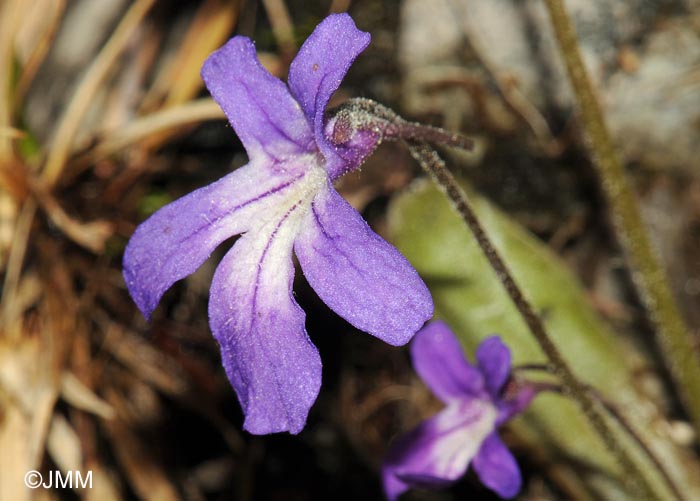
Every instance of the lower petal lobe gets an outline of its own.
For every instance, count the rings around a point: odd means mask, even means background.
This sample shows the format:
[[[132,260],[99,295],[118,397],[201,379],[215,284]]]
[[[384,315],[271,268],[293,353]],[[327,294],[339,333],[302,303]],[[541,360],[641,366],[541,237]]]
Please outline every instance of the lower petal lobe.
[[[339,315],[356,327],[377,337],[392,345],[404,345],[433,313],[433,305],[429,291],[409,262],[392,246],[373,231],[362,218],[329,184],[316,195],[302,225],[300,233],[295,242],[295,251],[307,280],[322,300]]]
[[[391,448],[386,458],[383,468],[384,486],[388,497],[393,500],[404,490],[409,487],[441,487],[451,484],[465,474],[471,461],[477,453],[484,439],[494,431],[496,411],[488,401],[473,400],[469,402],[456,403],[448,406],[435,416],[425,421],[412,431],[400,438]]]
[[[293,239],[298,227],[299,219],[293,208],[288,213],[245,235],[236,242],[217,268],[211,287],[209,310],[211,328],[220,346],[223,365],[241,403],[245,416],[244,428],[251,433],[260,434],[287,431],[297,434],[304,427],[309,410],[316,398],[321,384],[321,361],[317,350],[308,337],[304,325],[305,315],[292,296],[293,269],[292,254]]]
[[[145,317],[149,317],[165,291],[175,282],[194,272],[210,255],[217,246],[227,238],[245,231],[269,210],[296,180],[289,174],[276,174],[267,166],[251,163],[207,186],[191,193],[160,209],[138,227],[132,236],[125,250],[123,261],[123,275],[130,294]]]
[[[522,482],[520,470],[514,457],[501,440],[497,433],[493,432],[484,442],[473,462],[473,466],[482,483],[502,497],[508,499],[515,497],[521,488]]]

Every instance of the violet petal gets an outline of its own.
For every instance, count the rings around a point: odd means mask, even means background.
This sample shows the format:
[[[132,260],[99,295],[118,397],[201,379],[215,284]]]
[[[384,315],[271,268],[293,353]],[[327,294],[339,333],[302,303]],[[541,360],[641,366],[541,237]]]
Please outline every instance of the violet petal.
[[[321,363],[318,351],[307,336],[304,325],[305,314],[292,297],[292,286],[294,269],[292,259],[292,244],[300,220],[293,208],[279,218],[272,219],[262,227],[241,237],[220,263],[213,278],[209,306],[210,325],[221,349],[222,361],[229,379],[237,394],[245,416],[244,429],[255,434],[262,434],[286,431],[296,434],[303,429],[309,410],[316,398],[321,384]]]
[[[443,487],[455,481],[465,474],[470,462],[477,453],[484,439],[494,431],[496,412],[495,408],[487,401],[474,399],[475,400],[458,402],[448,406],[435,416],[421,423],[417,428],[400,438],[391,448],[385,460],[383,467],[384,489],[390,499],[397,497],[405,486],[420,487]],[[401,482],[391,480],[392,475]]]
[[[393,470],[390,466],[384,465],[381,472],[381,476],[384,493],[388,501],[394,501],[398,499],[401,494],[410,489],[410,485],[398,478]]]
[[[463,353],[460,343],[447,325],[441,321],[432,321],[419,331],[412,342],[410,348],[414,368],[421,378],[428,386],[433,394],[446,403],[453,399],[463,398],[468,395],[476,397],[484,393],[484,382],[482,374],[468,362]]]
[[[313,133],[308,120],[284,83],[270,74],[260,63],[257,57],[254,44],[247,38],[238,36],[231,39],[222,47],[209,56],[202,67],[201,74],[206,86],[216,102],[220,105],[251,158],[259,156],[275,162],[297,154],[314,150]]]
[[[392,345],[404,345],[433,313],[432,299],[426,286],[408,261],[391,245],[372,231],[357,211],[349,204],[329,185],[315,196],[295,243],[295,251],[307,280],[319,296],[330,308],[357,328],[373,335]]]
[[[272,207],[294,182],[294,178],[287,174],[276,174],[261,166],[249,164],[207,186],[190,193],[160,209],[136,229],[125,250],[123,261],[123,275],[130,294],[145,317],[149,318],[163,294],[173,283],[194,272],[220,243],[229,237],[247,230],[258,217]]]
[[[290,67],[288,80],[290,89],[313,124],[317,145],[326,158],[328,171],[331,178],[335,178],[336,171],[346,170],[345,160],[337,155],[334,146],[324,137],[324,115],[326,107],[332,95],[338,88],[353,61],[370,43],[370,34],[357,29],[353,20],[347,13],[330,15],[322,21],[304,43]]]
[[[483,341],[478,348],[476,353],[476,357],[481,371],[484,375],[487,388],[492,395],[496,397],[507,380],[511,370],[511,354],[509,348],[502,342],[498,336],[491,336]]]
[[[496,432],[487,437],[473,461],[473,466],[482,483],[503,498],[509,499],[515,497],[521,488],[522,482],[520,470],[515,459],[512,454],[502,441]]]
[[[520,382],[518,385],[515,395],[510,395],[506,398],[502,398],[498,403],[499,412],[499,416],[496,424],[501,425],[526,409],[537,394],[538,390],[534,384]]]
[[[368,156],[372,154],[381,142],[383,136],[376,130],[354,128],[344,120],[339,121],[337,115],[328,120],[325,126],[326,136],[330,138],[334,148],[335,155],[344,161],[342,165],[336,157],[332,166],[326,161],[326,168],[330,178],[334,180],[361,165]]]

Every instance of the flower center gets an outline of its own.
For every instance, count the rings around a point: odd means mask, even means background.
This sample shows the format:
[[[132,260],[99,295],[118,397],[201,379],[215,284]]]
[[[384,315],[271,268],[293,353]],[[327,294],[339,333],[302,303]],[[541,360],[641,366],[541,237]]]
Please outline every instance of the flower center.
[[[304,173],[295,180],[280,194],[280,198],[261,219],[258,225],[259,230],[265,230],[269,225],[276,226],[281,219],[287,219],[285,225],[298,225],[310,208],[315,194],[322,190],[327,182],[327,173],[319,161],[320,154],[310,153],[294,158],[295,168]],[[303,164],[300,169],[297,162]]]

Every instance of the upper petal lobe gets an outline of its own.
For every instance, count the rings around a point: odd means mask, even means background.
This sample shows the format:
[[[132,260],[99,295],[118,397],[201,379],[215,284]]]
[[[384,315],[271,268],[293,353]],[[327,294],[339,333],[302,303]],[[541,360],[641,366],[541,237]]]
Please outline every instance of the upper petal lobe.
[[[481,397],[484,393],[484,381],[481,373],[466,360],[459,342],[447,325],[441,321],[432,321],[419,331],[412,342],[410,348],[414,368],[421,378],[428,386],[434,395],[446,403],[451,400],[470,397]]]
[[[246,37],[234,37],[222,47],[210,55],[203,65],[201,73],[205,84],[215,100],[220,105],[251,158],[258,156],[274,160],[280,160],[293,155],[315,150],[311,123],[289,91],[284,83],[270,74],[258,61],[253,43]]]
[[[483,341],[477,349],[476,356],[481,372],[484,374],[487,387],[493,396],[496,397],[507,380],[510,374],[511,368],[511,354],[509,348],[502,342],[498,336],[491,336]]]
[[[346,14],[335,14],[329,16],[320,23],[302,46],[290,68],[288,81],[292,92],[313,124],[317,145],[326,158],[328,172],[333,178],[335,170],[341,170],[346,161],[337,156],[333,146],[324,135],[324,113],[331,96],[338,88],[353,61],[370,43],[370,35],[357,29],[351,17]]]
[[[144,316],[149,317],[165,291],[176,281],[194,272],[222,241],[247,229],[284,195],[285,191],[293,184],[295,178],[288,174],[274,173],[259,165],[249,164],[215,182],[191,193],[160,209],[138,227],[132,236],[125,250],[123,261],[123,272],[125,281],[131,295]]]
[[[411,265],[396,249],[370,229],[359,213],[346,202],[331,185],[327,185],[314,198],[295,243],[295,251],[307,280],[322,300],[338,314],[359,329],[369,333],[393,345],[404,345],[433,313],[432,299],[426,286]]]

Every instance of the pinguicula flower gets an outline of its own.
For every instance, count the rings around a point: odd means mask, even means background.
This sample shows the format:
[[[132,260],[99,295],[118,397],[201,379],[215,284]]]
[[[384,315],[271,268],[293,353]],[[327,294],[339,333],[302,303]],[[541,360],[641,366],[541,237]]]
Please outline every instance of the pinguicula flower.
[[[393,247],[373,232],[359,214],[334,190],[333,180],[358,167],[381,139],[370,131],[350,130],[344,125],[338,134],[325,115],[327,104],[354,60],[370,43],[370,34],[358,30],[347,13],[327,17],[304,43],[289,70],[288,87],[261,67],[250,39],[236,36],[209,57],[201,68],[205,85],[224,112],[248,153],[249,163],[208,186],[195,191],[160,209],[136,229],[124,253],[124,276],[128,290],[144,316],[149,317],[165,291],[177,281],[194,272],[223,240],[243,233],[217,267],[210,290],[209,324],[220,346],[223,365],[245,413],[244,428],[254,434],[301,431],[321,385],[321,360],[305,329],[305,315],[293,297],[294,253],[310,285],[325,303],[348,322],[392,345],[405,345],[432,314],[433,304],[426,286],[406,259]]]
[[[496,335],[482,341],[476,352],[477,366],[472,366],[465,357],[458,341],[447,325],[437,320],[427,325],[415,336],[410,349],[414,368],[429,388],[445,405],[444,409],[395,442],[387,454],[382,469],[383,486],[388,499],[394,500],[411,487],[436,488],[449,486],[463,476],[471,464],[483,484],[504,498],[512,498],[520,491],[522,480],[517,463],[498,435],[497,428],[525,409],[537,392],[536,385],[515,381],[511,376],[511,355],[507,346]]]

